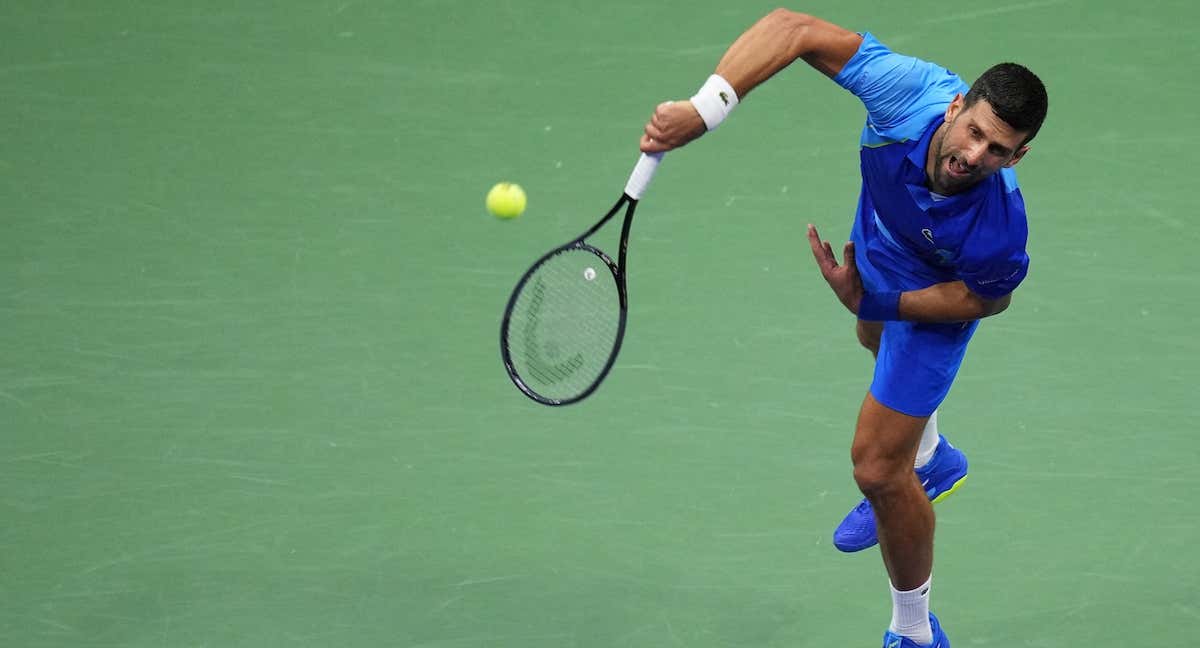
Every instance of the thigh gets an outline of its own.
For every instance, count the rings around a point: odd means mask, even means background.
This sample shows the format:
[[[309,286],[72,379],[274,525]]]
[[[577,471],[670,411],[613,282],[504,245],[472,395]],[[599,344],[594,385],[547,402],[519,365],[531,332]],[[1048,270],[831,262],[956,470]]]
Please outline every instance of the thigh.
[[[868,393],[864,400],[856,426],[854,441],[851,452],[855,466],[870,466],[881,473],[910,472],[928,416],[911,416],[880,403],[872,394]]]
[[[928,324],[903,321],[885,323],[870,392],[882,405],[910,416],[927,417],[938,407],[947,395],[965,356],[966,349],[978,323]]]

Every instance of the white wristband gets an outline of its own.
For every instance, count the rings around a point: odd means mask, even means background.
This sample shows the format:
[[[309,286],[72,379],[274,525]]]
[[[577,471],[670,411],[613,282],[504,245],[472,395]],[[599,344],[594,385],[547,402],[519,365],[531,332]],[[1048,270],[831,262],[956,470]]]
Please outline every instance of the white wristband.
[[[736,93],[731,85],[723,77],[713,73],[697,93],[691,98],[691,102],[698,112],[706,125],[708,131],[714,130],[723,122],[739,101]]]

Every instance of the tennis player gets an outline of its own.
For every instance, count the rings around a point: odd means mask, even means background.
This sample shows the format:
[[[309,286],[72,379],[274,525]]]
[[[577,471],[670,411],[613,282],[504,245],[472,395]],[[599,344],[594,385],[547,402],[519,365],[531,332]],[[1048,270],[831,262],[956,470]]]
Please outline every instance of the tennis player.
[[[855,480],[865,497],[834,531],[834,545],[846,552],[859,551],[878,543],[890,579],[893,608],[884,648],[950,647],[946,633],[929,609],[935,517],[930,503],[951,494],[967,476],[966,456],[938,433],[936,411],[947,394],[980,319],[1003,312],[1028,270],[1026,212],[1013,168],[1025,155],[1047,112],[1047,95],[1040,79],[1022,65],[1006,62],[990,68],[969,87],[957,75],[935,64],[893,52],[870,33],[856,33],[811,16],[779,9],[761,19],[732,43],[712,75],[691,100],[659,104],[644,131],[640,149],[646,153],[673,150],[716,128],[747,93],[799,58],[862,100],[868,113],[860,142],[862,186],[851,236],[839,265],[830,244],[809,224],[807,234],[816,263],[838,299],[856,318],[858,340],[875,355],[874,376],[860,411],[851,450]]]

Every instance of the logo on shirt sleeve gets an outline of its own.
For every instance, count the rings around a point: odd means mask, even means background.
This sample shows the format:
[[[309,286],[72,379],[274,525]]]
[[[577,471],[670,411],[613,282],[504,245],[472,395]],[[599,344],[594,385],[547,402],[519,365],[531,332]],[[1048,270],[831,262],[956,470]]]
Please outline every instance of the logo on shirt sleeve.
[[[1016,269],[1012,273],[1007,276],[999,278],[987,279],[981,279],[976,281],[977,284],[982,285],[987,285],[992,284],[1011,279],[1021,272],[1021,268]]]

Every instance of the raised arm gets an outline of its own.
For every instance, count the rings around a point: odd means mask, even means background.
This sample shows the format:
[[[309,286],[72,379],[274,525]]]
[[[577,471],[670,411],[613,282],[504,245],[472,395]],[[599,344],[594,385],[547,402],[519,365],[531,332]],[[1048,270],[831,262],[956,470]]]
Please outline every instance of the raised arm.
[[[715,74],[728,84],[736,94],[732,99],[734,105],[756,87],[799,58],[831,78],[837,75],[845,64],[858,50],[863,38],[856,33],[815,17],[782,9],[776,9],[762,18],[739,37],[725,53],[718,64]],[[704,134],[708,128],[694,102],[699,94],[693,100],[666,102],[658,105],[652,118],[647,124],[640,143],[641,150],[648,153],[668,151],[682,146]],[[706,84],[701,93],[711,86]]]
[[[831,78],[837,75],[845,64],[857,51],[862,41],[861,35],[815,17],[782,9],[776,9],[761,19],[738,38],[724,54],[716,69],[716,74],[724,77],[743,98],[753,89],[799,58]]]

